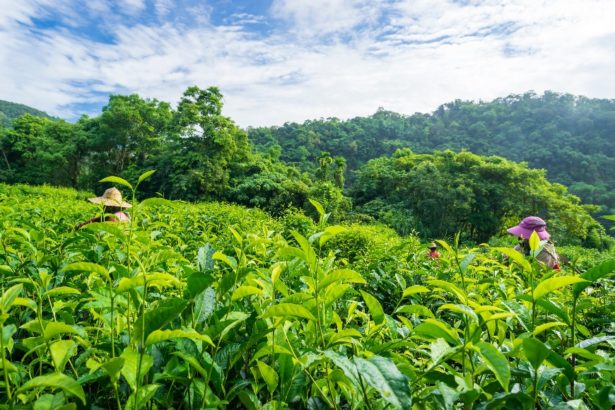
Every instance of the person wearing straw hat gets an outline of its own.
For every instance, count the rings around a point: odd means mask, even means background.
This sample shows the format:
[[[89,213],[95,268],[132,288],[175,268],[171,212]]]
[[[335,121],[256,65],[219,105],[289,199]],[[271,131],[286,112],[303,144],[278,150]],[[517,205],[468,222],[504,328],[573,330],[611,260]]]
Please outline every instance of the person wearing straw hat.
[[[439,259],[441,255],[440,254],[437,250],[437,246],[435,242],[433,242],[428,246],[429,251],[427,256],[430,258],[435,259]]]
[[[550,234],[546,231],[547,226],[546,222],[541,218],[534,216],[528,216],[517,225],[508,229],[507,232],[519,238],[520,242],[514,249],[528,256],[530,252],[529,238],[535,231],[540,240],[540,253],[536,256],[536,260],[553,269],[560,270],[560,257],[556,251],[554,244],[550,240]]]
[[[91,202],[103,206],[103,213],[101,216],[95,217],[89,220],[79,224],[76,228],[78,229],[87,224],[98,222],[126,222],[130,221],[130,217],[122,211],[133,206],[129,203],[124,201],[121,193],[117,188],[113,187],[106,190],[105,191],[102,196],[87,199]]]

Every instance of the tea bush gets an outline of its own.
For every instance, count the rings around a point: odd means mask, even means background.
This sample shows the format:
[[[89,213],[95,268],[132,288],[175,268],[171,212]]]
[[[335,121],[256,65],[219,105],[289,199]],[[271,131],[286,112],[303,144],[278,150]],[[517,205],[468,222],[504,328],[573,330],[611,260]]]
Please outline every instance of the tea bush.
[[[63,189],[0,185],[0,268],[1,278],[0,320],[0,407],[10,409],[121,408],[125,409],[210,408],[280,409],[285,408],[385,409],[498,409],[502,408],[609,409],[615,404],[615,319],[613,315],[615,258],[611,254],[581,255],[575,269],[550,270],[506,247],[463,247],[441,241],[442,258],[430,261],[416,239],[399,237],[379,227],[328,225],[325,210],[317,208],[320,220],[311,226],[297,214],[274,220],[262,212],[219,203],[193,204],[149,198],[130,209],[132,223],[92,223],[76,231],[75,224],[94,215],[98,209],[84,200],[89,194]],[[117,178],[110,181],[122,186],[129,197],[133,186]],[[532,241],[533,254],[539,251],[537,242]]]

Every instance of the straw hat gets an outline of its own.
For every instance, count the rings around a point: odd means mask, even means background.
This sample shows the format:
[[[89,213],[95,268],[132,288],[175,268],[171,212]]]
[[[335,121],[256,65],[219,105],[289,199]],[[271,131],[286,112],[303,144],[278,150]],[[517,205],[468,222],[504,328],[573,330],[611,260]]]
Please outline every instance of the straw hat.
[[[102,204],[106,206],[125,208],[130,208],[133,206],[129,203],[123,201],[121,192],[114,187],[105,190],[102,196],[88,199],[91,202],[95,204]]]
[[[438,247],[437,246],[435,242],[432,242],[429,246],[428,248],[430,249],[434,249]]]

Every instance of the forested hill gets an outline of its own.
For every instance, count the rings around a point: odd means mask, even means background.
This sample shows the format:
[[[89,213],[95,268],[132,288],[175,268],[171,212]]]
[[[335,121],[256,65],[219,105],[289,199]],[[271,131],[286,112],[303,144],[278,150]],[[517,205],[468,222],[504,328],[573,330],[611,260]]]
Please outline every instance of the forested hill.
[[[381,109],[370,117],[359,117],[344,121],[333,119],[307,121],[302,124],[288,123],[280,127],[249,129],[250,140],[261,150],[282,153],[280,158],[306,169],[315,167],[323,150],[345,158],[349,171],[355,170],[372,158],[390,154],[399,148],[409,148],[418,153],[449,149],[456,150],[466,149],[477,154],[502,156],[515,161],[525,161],[533,168],[546,168],[548,179],[566,185],[586,202],[603,205],[612,212],[615,208],[615,100],[592,99],[584,97],[548,92],[542,95],[528,93],[500,98],[490,102],[470,102],[458,100],[441,106],[431,114],[403,115]],[[351,171],[349,178],[351,184],[353,179]]]
[[[9,126],[13,120],[25,114],[30,114],[35,116],[44,117],[50,117],[47,113],[25,105],[2,100],[0,100],[0,125]]]

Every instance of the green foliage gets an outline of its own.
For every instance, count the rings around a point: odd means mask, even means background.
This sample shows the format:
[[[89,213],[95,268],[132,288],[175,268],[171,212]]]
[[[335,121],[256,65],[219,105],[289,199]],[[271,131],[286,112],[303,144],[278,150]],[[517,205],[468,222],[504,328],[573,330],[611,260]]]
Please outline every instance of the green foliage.
[[[153,99],[144,99],[137,95],[112,95],[100,116],[89,118],[84,116],[75,125],[55,119],[27,114],[14,119],[8,129],[0,124],[0,181],[9,183],[50,184],[100,191],[114,181],[100,181],[104,177],[111,174],[133,181],[150,168],[159,171],[140,186],[139,193],[143,196],[157,196],[194,201],[222,200],[263,209],[276,216],[282,215],[288,207],[312,211],[307,198],[315,198],[322,202],[335,219],[340,219],[350,208],[349,200],[343,195],[345,164],[344,158],[331,158],[331,168],[321,183],[317,184],[296,168],[279,161],[279,153],[253,153],[245,132],[237,127],[232,120],[222,114],[222,93],[215,87],[204,89],[192,86],[185,91],[176,109],[171,108],[171,104]]]
[[[44,112],[28,106],[21,104],[0,100],[0,127],[4,126],[9,127],[12,121],[25,114],[29,114],[34,116],[50,118],[48,114]]]
[[[381,109],[370,117],[359,117],[344,121],[334,118],[307,121],[301,124],[287,123],[279,127],[249,129],[250,138],[259,149],[266,150],[274,146],[281,147],[281,159],[297,165],[302,169],[315,172],[319,154],[326,151],[331,156],[343,156],[347,162],[350,186],[354,188],[353,172],[374,158],[391,155],[398,149],[409,148],[416,153],[428,153],[450,149],[455,151],[466,150],[482,155],[498,155],[514,161],[524,161],[532,168],[546,169],[549,179],[567,186],[585,202],[602,205],[607,213],[615,208],[615,152],[613,148],[612,137],[615,131],[615,100],[595,99],[547,91],[542,96],[531,92],[499,98],[489,102],[454,101],[443,105],[430,114],[403,115]]]
[[[392,217],[399,220],[392,221],[392,226],[399,226],[402,233],[412,228],[428,237],[449,237],[458,232],[463,232],[465,238],[478,242],[485,242],[492,236],[515,224],[526,215],[545,215],[554,237],[563,242],[573,242],[586,239],[593,232],[604,233],[604,229],[592,218],[576,197],[568,193],[562,185],[548,183],[541,170],[533,170],[499,157],[481,157],[468,152],[455,153],[448,151],[431,154],[415,154],[406,149],[398,151],[391,157],[372,160],[359,170],[352,194],[358,212],[364,212],[390,223]],[[396,210],[406,213],[390,213]]]
[[[217,203],[192,204],[154,199],[132,204],[130,224],[97,223],[76,230],[72,228],[96,209],[84,200],[90,195],[67,189],[0,185],[0,285],[0,401],[8,408],[73,408],[78,406],[126,409],[149,408],[462,408],[551,408],[571,400],[595,410],[614,406],[610,393],[615,379],[612,307],[615,302],[611,260],[579,275],[566,265],[561,272],[549,271],[529,257],[521,263],[502,264],[499,251],[486,246],[469,250],[440,240],[442,258],[432,261],[415,237],[398,237],[389,227],[356,225],[327,225],[327,209],[313,200],[320,224],[290,210],[276,220],[261,211]],[[127,181],[109,178],[136,198],[133,188],[157,174],[147,173]],[[600,257],[614,259],[611,253]]]

